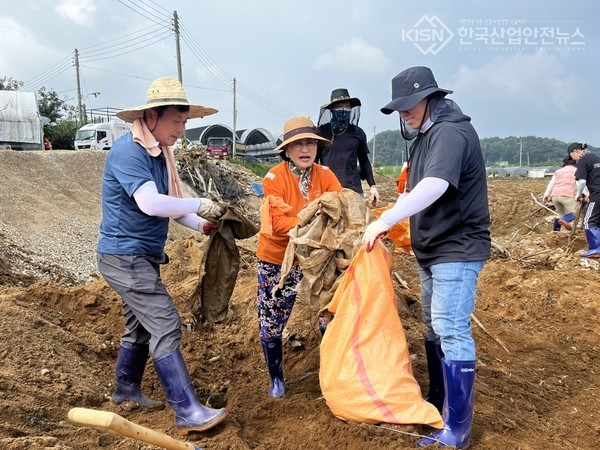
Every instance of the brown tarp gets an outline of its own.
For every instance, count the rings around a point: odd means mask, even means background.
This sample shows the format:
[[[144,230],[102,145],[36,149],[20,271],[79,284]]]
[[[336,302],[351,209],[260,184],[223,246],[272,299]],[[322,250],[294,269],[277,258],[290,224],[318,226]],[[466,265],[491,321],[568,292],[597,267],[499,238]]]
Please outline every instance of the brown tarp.
[[[200,267],[204,269],[197,288],[198,305],[197,311],[193,311],[195,317],[198,317],[200,321],[214,322],[221,322],[226,318],[229,302],[235,286],[240,264],[240,256],[236,243],[236,239],[245,239],[253,236],[258,232],[259,226],[247,218],[238,210],[230,206],[225,206],[226,211],[219,220],[218,229],[213,233],[208,241]]]
[[[290,231],[290,240],[282,263],[280,288],[295,262],[299,263],[303,273],[303,279],[298,288],[299,294],[306,295],[307,300],[315,311],[321,310],[330,302],[339,278],[347,268],[356,250],[360,247],[362,232],[372,216],[365,200],[352,190],[344,189],[340,192],[328,192],[312,202],[298,214],[300,220],[297,226]]]

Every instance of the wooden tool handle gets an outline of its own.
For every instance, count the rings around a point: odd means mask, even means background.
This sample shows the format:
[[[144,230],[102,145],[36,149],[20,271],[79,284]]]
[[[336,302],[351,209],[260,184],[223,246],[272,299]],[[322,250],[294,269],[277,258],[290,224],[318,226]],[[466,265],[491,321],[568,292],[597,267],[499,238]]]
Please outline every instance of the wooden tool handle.
[[[165,434],[142,426],[129,421],[116,413],[77,407],[71,409],[68,413],[68,418],[71,423],[80,426],[87,426],[104,431],[109,430],[124,436],[128,437],[161,447],[168,450],[201,450],[191,443],[177,440]]]

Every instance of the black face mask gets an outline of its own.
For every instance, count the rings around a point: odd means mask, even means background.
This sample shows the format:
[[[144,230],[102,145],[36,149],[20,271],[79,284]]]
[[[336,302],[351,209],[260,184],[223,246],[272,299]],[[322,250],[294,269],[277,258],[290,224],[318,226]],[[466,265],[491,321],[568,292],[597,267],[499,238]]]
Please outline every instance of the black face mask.
[[[350,115],[351,109],[336,109],[331,111],[332,116],[330,121],[331,125],[334,129],[343,129],[349,126],[350,119]]]

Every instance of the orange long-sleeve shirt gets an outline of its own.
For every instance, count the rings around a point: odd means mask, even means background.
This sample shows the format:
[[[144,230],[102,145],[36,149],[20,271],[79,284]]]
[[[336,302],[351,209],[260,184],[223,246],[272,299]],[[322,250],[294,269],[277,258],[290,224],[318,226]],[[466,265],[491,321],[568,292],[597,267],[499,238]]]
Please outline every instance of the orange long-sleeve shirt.
[[[327,167],[317,164],[313,164],[310,175],[312,183],[309,187],[308,192],[309,198],[305,199],[301,194],[298,183],[300,179],[292,173],[288,167],[286,162],[282,162],[271,169],[263,180],[263,189],[268,208],[271,221],[271,227],[270,232],[260,232],[258,242],[257,257],[262,260],[274,264],[281,264],[289,240],[288,231],[295,227],[298,221],[297,214],[312,201],[319,197],[326,192],[341,192],[342,187],[334,173]],[[260,230],[265,230],[264,223]]]

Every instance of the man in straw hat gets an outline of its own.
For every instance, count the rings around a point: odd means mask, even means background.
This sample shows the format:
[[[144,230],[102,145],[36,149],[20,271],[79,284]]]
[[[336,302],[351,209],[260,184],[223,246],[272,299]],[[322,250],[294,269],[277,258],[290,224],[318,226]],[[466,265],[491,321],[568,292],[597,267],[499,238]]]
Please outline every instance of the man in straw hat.
[[[198,402],[187,368],[180,351],[181,331],[180,317],[160,277],[160,265],[168,263],[168,257],[164,252],[170,218],[187,227],[208,234],[217,226],[213,223],[222,215],[220,206],[205,198],[183,198],[183,189],[170,148],[182,134],[187,120],[217,113],[215,109],[189,103],[181,83],[177,79],[165,77],[151,82],[144,105],[120,111],[117,116],[132,124],[132,132],[118,139],[108,153],[102,181],[102,216],[97,253],[98,266],[107,283],[122,297],[125,325],[116,366],[116,388],[111,399],[115,405],[127,401],[149,408],[161,407],[161,403],[147,398],[140,388],[148,354],[152,355],[154,366],[168,402],[174,411],[177,425],[182,435],[193,430],[200,431],[214,427],[227,416],[227,410],[207,408]]]
[[[312,201],[327,192],[339,192],[343,189],[334,173],[327,167],[314,163],[319,146],[331,143],[317,134],[313,122],[307,117],[295,117],[285,122],[282,143],[275,148],[283,161],[269,170],[263,181],[263,186],[265,199],[261,207],[261,227],[259,235],[257,253],[258,276],[257,305],[260,341],[266,361],[270,378],[268,396],[275,398],[283,396],[286,390],[283,375],[282,333],[291,313],[296,297],[298,285],[302,278],[302,272],[298,264],[293,267],[281,290],[276,287],[280,283],[281,268],[289,238],[288,232],[299,223],[298,213]]]
[[[373,174],[365,132],[358,125],[361,103],[358,98],[351,97],[347,89],[339,87],[331,92],[330,101],[320,109],[318,134],[331,141],[331,144],[323,147],[317,156],[317,162],[326,165],[335,173],[343,187],[354,190],[363,197],[362,179],[366,180],[370,188],[370,203],[376,207],[379,197]]]
[[[445,424],[443,428],[417,442],[418,447],[437,444],[465,448],[469,447],[474,403],[475,347],[471,332],[470,317],[473,311],[478,276],[490,254],[489,215],[485,167],[478,136],[470,121],[453,101],[445,98],[451,91],[439,87],[430,69],[426,67],[411,67],[399,73],[392,81],[392,100],[380,110],[385,114],[399,113],[403,135],[409,127],[416,132],[409,159],[409,190],[399,197],[394,207],[382,214],[380,218],[367,226],[364,236],[368,251],[397,222],[410,217],[411,244],[418,263],[421,286],[423,320],[428,330],[425,342],[430,381],[427,399],[441,410]]]

